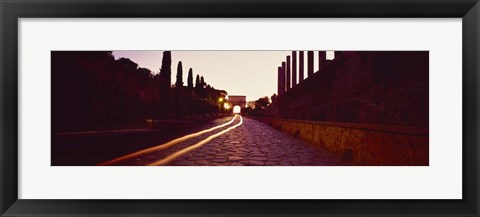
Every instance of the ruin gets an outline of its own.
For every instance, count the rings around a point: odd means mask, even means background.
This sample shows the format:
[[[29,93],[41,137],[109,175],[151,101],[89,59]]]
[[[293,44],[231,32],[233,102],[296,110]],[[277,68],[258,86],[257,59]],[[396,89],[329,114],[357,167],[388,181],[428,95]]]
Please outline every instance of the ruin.
[[[298,83],[295,87],[285,91],[279,99],[279,113],[272,115],[277,117],[308,120],[333,121],[356,123],[388,124],[395,125],[420,126],[428,126],[428,52],[402,52],[398,51],[392,52],[367,52],[355,51],[349,52],[335,51],[334,61],[321,61],[320,70]],[[325,52],[321,50],[319,59],[323,59]],[[312,61],[308,61],[309,69],[312,65]],[[308,58],[313,60],[313,54]]]
[[[314,52],[312,51],[308,51],[307,54],[307,71],[308,77],[311,77],[312,76],[314,72],[313,73],[314,69]]]
[[[292,88],[306,79],[304,73],[305,69],[304,60],[304,51],[298,51],[299,55],[297,60],[297,51],[292,51],[291,56],[287,55],[285,62],[282,62],[282,66],[278,68],[278,86],[277,91],[278,95],[283,94]],[[307,51],[307,74],[310,78],[314,73],[314,51]],[[320,71],[321,67],[327,63],[326,55],[326,51],[318,51],[318,71]],[[342,54],[337,51],[335,52],[339,56]],[[298,64],[298,76],[297,73],[297,62]]]
[[[285,93],[286,91],[286,78],[287,80],[286,75],[286,63],[284,62],[283,61],[281,65],[282,71],[282,75],[283,73],[282,77],[283,77],[282,85],[283,91],[281,92]]]
[[[273,127],[332,151],[350,156],[349,159],[363,165],[413,165],[422,166],[429,165],[429,51],[335,51],[333,61],[326,60],[324,51],[318,51],[319,70],[313,73],[313,51],[308,51],[308,77],[302,80],[300,75],[299,83],[281,95],[269,106],[265,115],[259,119]],[[302,51],[300,51],[300,62],[302,62]]]
[[[299,51],[299,82],[302,82],[304,79],[304,51]]]
[[[297,68],[296,51],[292,51],[292,87],[294,87],[297,83]]]
[[[286,83],[287,87],[286,88],[287,92],[291,87],[291,69],[290,60],[290,56],[287,56],[286,63],[286,76],[287,80]]]
[[[228,101],[231,105],[231,107],[240,106],[241,108],[245,108],[246,106],[246,96],[238,95],[229,95],[228,97]]]
[[[279,65],[278,70],[278,88],[277,93],[278,95],[282,95],[285,91],[285,74],[281,65],[280,67]]]

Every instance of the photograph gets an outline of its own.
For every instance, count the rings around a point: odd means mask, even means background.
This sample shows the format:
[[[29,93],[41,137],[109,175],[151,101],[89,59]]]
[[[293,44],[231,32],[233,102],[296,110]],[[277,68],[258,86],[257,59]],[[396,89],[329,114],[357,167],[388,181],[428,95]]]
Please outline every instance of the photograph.
[[[406,51],[306,50],[96,50],[89,51],[70,50],[51,50],[51,166],[429,166],[429,50]]]
[[[81,0],[0,0],[0,57],[0,193],[0,216],[176,216],[269,217],[344,216],[479,217],[480,63],[480,0],[377,0],[371,1],[331,0],[217,1],[113,0],[103,1]]]

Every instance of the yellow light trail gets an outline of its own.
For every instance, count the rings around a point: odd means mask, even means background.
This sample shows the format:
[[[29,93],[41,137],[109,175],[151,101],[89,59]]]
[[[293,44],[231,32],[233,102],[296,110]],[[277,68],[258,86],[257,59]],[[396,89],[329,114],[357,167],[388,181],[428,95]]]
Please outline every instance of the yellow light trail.
[[[107,166],[115,164],[128,159],[136,157],[141,155],[150,153],[156,151],[165,149],[184,141],[201,135],[212,131],[223,127],[229,125],[234,122],[234,121],[238,115],[235,115],[230,121],[225,123],[205,130],[199,131],[195,133],[189,134],[185,136],[175,139],[163,144],[149,148],[145,149],[129,154],[98,164],[96,165],[99,166]]]
[[[208,137],[205,139],[195,144],[185,148],[170,155],[161,160],[148,164],[146,165],[149,166],[160,166],[165,165],[169,163],[179,157],[202,146],[213,139],[218,137],[242,125],[243,123],[243,119],[240,115],[235,115],[240,117],[240,122],[226,129]]]

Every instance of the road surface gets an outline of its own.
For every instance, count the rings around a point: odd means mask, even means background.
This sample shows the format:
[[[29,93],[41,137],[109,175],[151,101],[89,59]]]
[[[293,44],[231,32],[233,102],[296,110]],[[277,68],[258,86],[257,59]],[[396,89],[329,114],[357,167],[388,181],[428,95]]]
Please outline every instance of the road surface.
[[[297,166],[332,165],[341,165],[340,156],[286,134],[263,123],[253,119],[237,116],[232,122],[232,117],[219,118],[206,125],[205,130],[223,124],[224,126],[181,141],[174,144],[168,144],[168,147],[157,150],[153,149],[137,155],[129,156],[125,159],[121,159],[109,165],[163,165],[186,166]]]

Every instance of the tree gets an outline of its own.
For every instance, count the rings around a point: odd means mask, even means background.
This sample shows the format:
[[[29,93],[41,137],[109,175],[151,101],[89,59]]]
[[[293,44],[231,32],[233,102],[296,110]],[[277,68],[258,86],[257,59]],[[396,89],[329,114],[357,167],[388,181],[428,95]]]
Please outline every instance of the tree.
[[[278,95],[274,93],[270,98],[272,103],[276,101],[278,96]]]
[[[136,70],[138,66],[138,64],[132,61],[128,58],[125,58],[123,57],[117,60],[123,67],[124,67],[130,70]]]
[[[160,76],[167,81],[168,86],[170,86],[171,82],[171,52],[169,51],[164,51],[163,54],[162,61],[162,65],[160,71]]]
[[[247,107],[253,109],[255,109],[255,101],[248,101],[247,103]]]
[[[204,89],[206,82],[205,84],[204,78],[205,77],[201,76],[201,81],[200,81],[202,89],[203,87]]]
[[[190,68],[188,74],[187,80],[187,84],[189,89],[193,89],[193,72],[192,68]]]
[[[195,88],[199,88],[200,86],[200,78],[198,74],[197,75],[196,77]]]
[[[151,70],[147,68],[140,67],[136,70],[139,71],[142,75],[147,76],[150,78],[153,76]]]
[[[270,103],[269,98],[268,96],[263,96],[265,97],[262,97],[255,101],[255,109],[262,109],[262,110],[266,108]]]
[[[182,63],[180,60],[177,67],[177,71],[175,87],[182,87],[183,85],[183,72]]]

